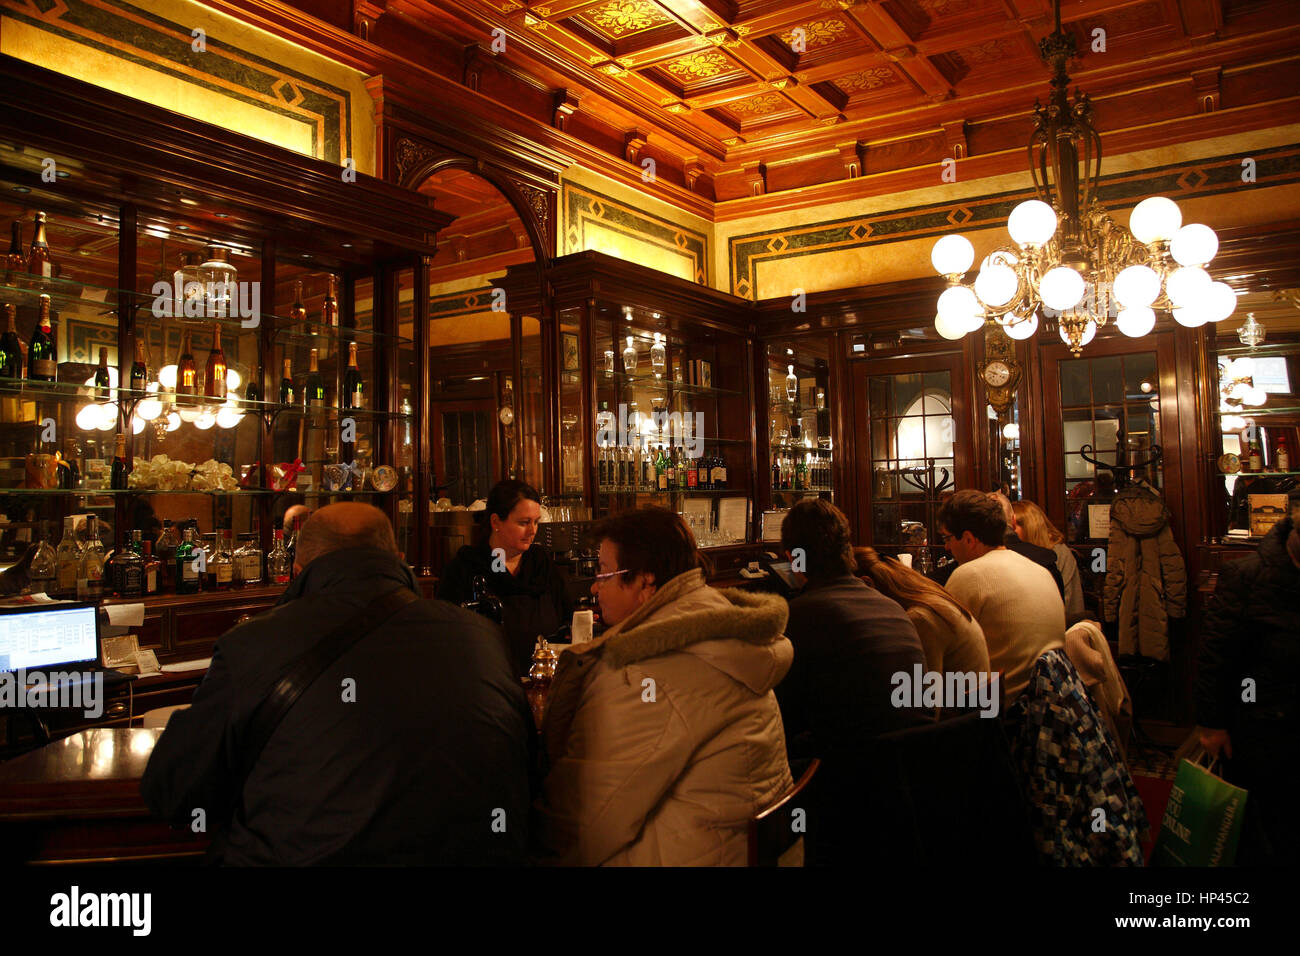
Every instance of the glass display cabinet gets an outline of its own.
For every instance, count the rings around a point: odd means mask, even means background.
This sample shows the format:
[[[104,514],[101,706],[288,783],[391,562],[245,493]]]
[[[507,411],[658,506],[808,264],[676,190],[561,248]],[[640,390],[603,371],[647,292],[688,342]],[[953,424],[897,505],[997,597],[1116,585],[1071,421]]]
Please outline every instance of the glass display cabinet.
[[[584,252],[557,259],[548,273],[554,292],[554,325],[543,329],[544,352],[555,355],[555,463],[546,472],[552,493],[548,503],[571,519],[601,516],[644,505],[657,505],[681,513],[705,549],[753,541],[755,480],[752,416],[751,367],[754,344],[743,319],[744,300],[597,253]]]
[[[383,227],[345,226],[350,211],[339,208],[337,174],[313,170],[301,182],[298,213],[277,201],[275,189],[236,171],[219,182],[186,182],[183,172],[167,167],[167,183],[116,174],[106,149],[91,153],[73,142],[10,144],[0,145],[0,222],[11,241],[0,267],[0,508],[5,524],[0,550],[7,565],[57,596],[144,595],[136,580],[95,579],[95,563],[151,548],[160,559],[157,588],[186,592],[285,581],[271,559],[275,530],[295,503],[314,509],[337,499],[369,500],[390,513],[408,558],[417,561],[415,389],[410,264],[433,248],[426,241],[442,220],[381,182],[359,182],[346,200],[384,211]],[[176,579],[173,559],[191,537],[202,580]],[[43,180],[41,157],[60,173]],[[54,580],[46,582],[49,554],[54,555]]]
[[[759,531],[763,541],[778,541],[780,521],[786,511],[803,498],[820,497],[834,501],[833,476],[833,442],[831,434],[829,344],[825,339],[805,338],[769,343],[766,347],[766,416],[768,459],[766,463],[766,477],[770,495],[771,509],[763,513]]]
[[[1218,489],[1213,531],[1221,544],[1255,544],[1287,512],[1289,497],[1300,489],[1300,460],[1296,459],[1300,438],[1300,291],[1246,297],[1231,320],[1219,324],[1214,331],[1218,387],[1217,423],[1221,443],[1210,487]]]

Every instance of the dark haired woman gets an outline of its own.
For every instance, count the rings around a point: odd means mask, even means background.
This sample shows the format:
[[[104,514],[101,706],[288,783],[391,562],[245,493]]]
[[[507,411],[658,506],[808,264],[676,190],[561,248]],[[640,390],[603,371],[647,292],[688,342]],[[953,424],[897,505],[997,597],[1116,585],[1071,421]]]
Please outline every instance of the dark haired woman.
[[[540,496],[531,486],[515,479],[498,482],[490,491],[484,511],[480,513],[475,543],[461,547],[453,560],[442,571],[437,588],[437,597],[460,605],[473,600],[473,579],[483,576],[489,591],[501,601],[503,612],[503,626],[514,669],[521,677],[528,672],[537,636],[549,637],[572,619],[573,603],[567,593],[565,579],[545,548],[534,544],[541,513]]]

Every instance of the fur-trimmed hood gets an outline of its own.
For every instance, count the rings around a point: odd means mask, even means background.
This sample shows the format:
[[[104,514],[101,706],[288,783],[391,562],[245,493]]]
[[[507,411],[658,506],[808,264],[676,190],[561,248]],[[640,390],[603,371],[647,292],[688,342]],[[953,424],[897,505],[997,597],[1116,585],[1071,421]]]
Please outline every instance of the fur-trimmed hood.
[[[707,587],[702,571],[696,569],[673,578],[632,615],[614,627],[597,643],[602,645],[602,659],[617,668],[673,652],[688,652],[747,686],[753,693],[762,694],[772,689],[785,675],[793,661],[793,647],[783,636],[788,616],[788,604],[779,596],[732,589],[720,590]]]

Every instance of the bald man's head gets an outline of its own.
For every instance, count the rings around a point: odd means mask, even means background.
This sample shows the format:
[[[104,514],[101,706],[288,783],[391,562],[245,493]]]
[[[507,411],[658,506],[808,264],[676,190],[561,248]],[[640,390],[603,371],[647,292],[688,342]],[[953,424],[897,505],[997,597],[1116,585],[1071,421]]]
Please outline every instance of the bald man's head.
[[[317,557],[335,551],[352,548],[372,548],[395,554],[398,550],[391,524],[386,514],[372,505],[354,502],[344,502],[326,506],[313,513],[302,528],[296,545],[295,562],[300,568],[305,568]]]

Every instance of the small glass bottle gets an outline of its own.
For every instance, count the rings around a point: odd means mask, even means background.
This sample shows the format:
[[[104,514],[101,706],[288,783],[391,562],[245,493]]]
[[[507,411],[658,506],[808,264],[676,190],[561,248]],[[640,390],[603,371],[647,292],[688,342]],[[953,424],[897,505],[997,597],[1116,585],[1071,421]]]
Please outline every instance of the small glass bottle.
[[[70,516],[64,519],[64,531],[63,536],[56,550],[56,593],[50,596],[62,598],[72,598],[76,596],[82,546],[77,537],[74,517]]]
[[[654,342],[651,349],[651,365],[656,378],[661,378],[666,365],[666,351],[662,333],[655,332],[654,335]]]
[[[274,534],[275,540],[273,548],[267,556],[267,575],[271,583],[278,584],[289,584],[292,570],[292,561],[284,543],[284,530],[276,528]]]
[[[613,350],[606,350],[604,353],[604,360],[605,376],[607,379],[613,377],[615,370],[615,354]]]
[[[81,553],[78,573],[76,591],[79,600],[97,601],[104,596],[104,579],[105,550],[98,536],[97,517],[91,514],[87,519],[87,541]]]
[[[211,590],[228,590],[233,587],[234,579],[234,566],[230,548],[230,530],[221,530],[217,536],[217,542],[207,560],[207,575]]]
[[[791,363],[788,367],[788,373],[786,379],[786,394],[789,401],[793,403],[798,399],[798,379],[794,372],[794,367]]]
[[[631,334],[626,337],[626,346],[623,352],[623,359],[624,369],[627,374],[632,374],[636,370],[638,359],[637,351],[634,344],[634,339]]]
[[[55,548],[48,542],[48,522],[42,522],[41,539],[33,556],[28,569],[28,576],[32,593],[44,593],[51,596],[56,589],[57,571],[57,556]]]
[[[153,542],[144,539],[142,543],[142,557],[144,572],[144,588],[146,596],[158,594],[162,584],[162,563],[153,553]]]
[[[193,252],[183,252],[180,258],[180,266],[173,272],[175,317],[197,319],[203,318],[206,308],[206,292],[204,274],[200,266],[201,258],[200,254]]]

